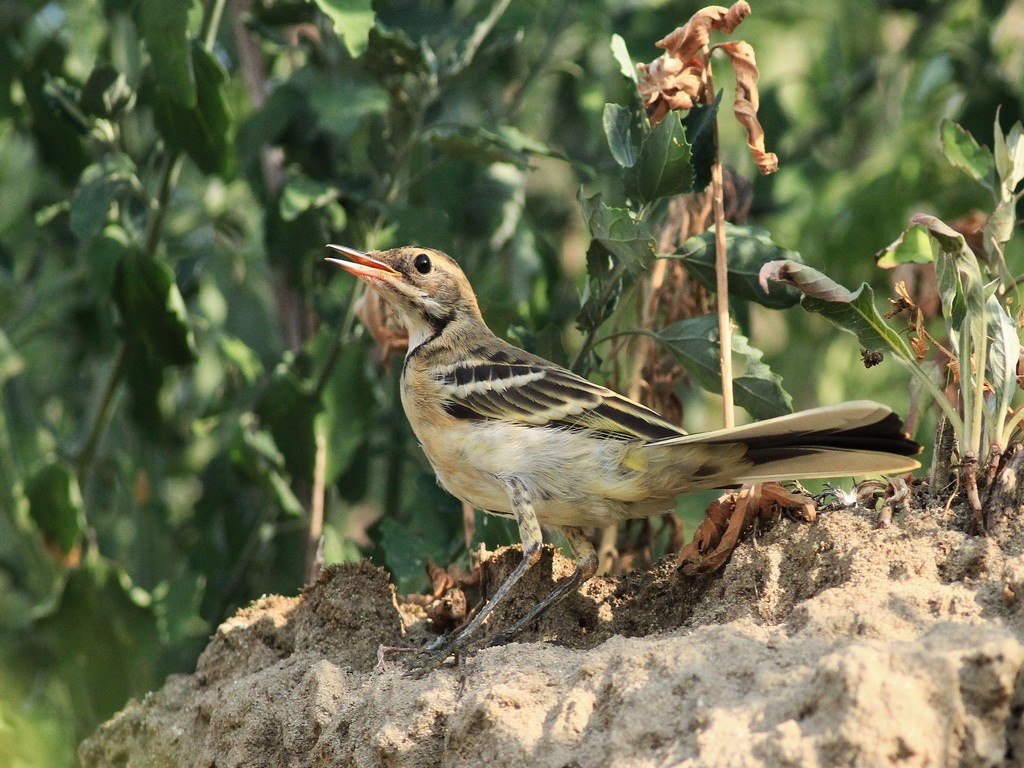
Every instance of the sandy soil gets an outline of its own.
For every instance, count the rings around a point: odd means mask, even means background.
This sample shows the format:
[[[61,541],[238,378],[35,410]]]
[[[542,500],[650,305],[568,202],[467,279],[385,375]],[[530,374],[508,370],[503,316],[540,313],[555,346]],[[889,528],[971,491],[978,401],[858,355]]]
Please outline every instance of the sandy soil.
[[[873,512],[830,511],[811,524],[785,520],[740,546],[723,572],[695,579],[680,577],[671,563],[616,579],[596,579],[556,609],[519,643],[484,650],[469,660],[465,692],[459,698],[459,670],[448,666],[418,680],[403,678],[401,656],[376,669],[378,646],[423,643],[429,631],[420,609],[398,607],[385,573],[368,565],[331,567],[301,597],[265,597],[223,624],[198,662],[194,675],[174,676],[142,702],[131,702],[80,747],[84,766],[502,766],[577,768],[596,766],[989,766],[1024,764],[1024,526],[1011,523],[998,537],[967,537],[957,519],[936,510],[898,514],[889,528],[877,529]],[[530,578],[530,593],[543,592],[569,565],[548,554]],[[507,550],[493,559],[486,583],[493,583],[516,562],[519,553]]]

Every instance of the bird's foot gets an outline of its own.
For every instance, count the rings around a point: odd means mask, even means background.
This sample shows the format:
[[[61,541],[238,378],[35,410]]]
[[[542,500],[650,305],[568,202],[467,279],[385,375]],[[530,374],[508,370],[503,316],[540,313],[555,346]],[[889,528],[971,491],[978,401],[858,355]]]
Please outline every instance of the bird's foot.
[[[465,657],[477,650],[469,645],[464,633],[456,632],[451,634],[438,637],[435,641],[413,655],[403,676],[414,679],[420,679],[436,669],[440,669],[450,657],[455,657],[461,668],[465,663]]]

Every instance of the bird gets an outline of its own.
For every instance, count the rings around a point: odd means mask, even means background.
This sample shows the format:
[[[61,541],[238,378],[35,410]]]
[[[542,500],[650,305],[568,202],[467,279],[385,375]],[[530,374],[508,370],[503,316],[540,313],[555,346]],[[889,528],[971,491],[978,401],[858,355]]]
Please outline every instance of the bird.
[[[691,435],[643,405],[498,337],[486,325],[470,282],[456,261],[441,251],[414,245],[366,252],[331,243],[326,247],[346,258],[325,258],[368,284],[389,304],[408,333],[408,347],[401,369],[401,400],[407,419],[441,487],[475,508],[516,520],[523,551],[521,562],[469,622],[425,649],[414,666],[422,671],[436,668],[453,655],[461,661],[476,648],[482,625],[542,553],[542,527],[561,529],[575,557],[575,571],[495,639],[494,644],[506,643],[544,612],[593,576],[599,559],[585,529],[673,511],[677,495],[756,482],[908,472],[920,466],[912,457],[922,448],[904,432],[901,418],[884,404],[863,400],[821,407],[736,427]]]

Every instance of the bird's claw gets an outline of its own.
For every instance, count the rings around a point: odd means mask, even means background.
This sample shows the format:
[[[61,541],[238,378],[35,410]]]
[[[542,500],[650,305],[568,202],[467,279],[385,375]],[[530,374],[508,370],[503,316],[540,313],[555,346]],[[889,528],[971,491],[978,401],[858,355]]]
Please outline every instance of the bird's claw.
[[[443,666],[450,657],[462,658],[467,652],[460,635],[442,636],[414,655],[402,677],[418,679]]]

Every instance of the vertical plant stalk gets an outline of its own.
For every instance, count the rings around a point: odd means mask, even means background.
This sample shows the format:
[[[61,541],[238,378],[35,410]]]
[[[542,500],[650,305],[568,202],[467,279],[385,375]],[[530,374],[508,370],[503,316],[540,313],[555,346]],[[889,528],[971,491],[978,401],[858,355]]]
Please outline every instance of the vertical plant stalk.
[[[721,384],[723,403],[723,427],[728,428],[735,426],[735,408],[734,404],[731,335],[732,330],[728,296],[728,268],[725,223],[723,171],[719,146],[717,115],[713,127],[715,150],[715,160],[711,169],[712,199],[715,227],[716,302],[719,333]],[[710,56],[708,51],[706,65],[702,73],[706,82],[705,91],[706,103],[713,104],[715,95],[712,76]]]
[[[327,447],[325,435],[317,434],[315,440],[316,451],[315,455],[313,484],[310,508],[310,519],[307,533],[306,552],[306,583],[311,584],[317,579],[322,563],[322,548],[321,544],[323,527],[325,500],[325,487],[327,456]]]

